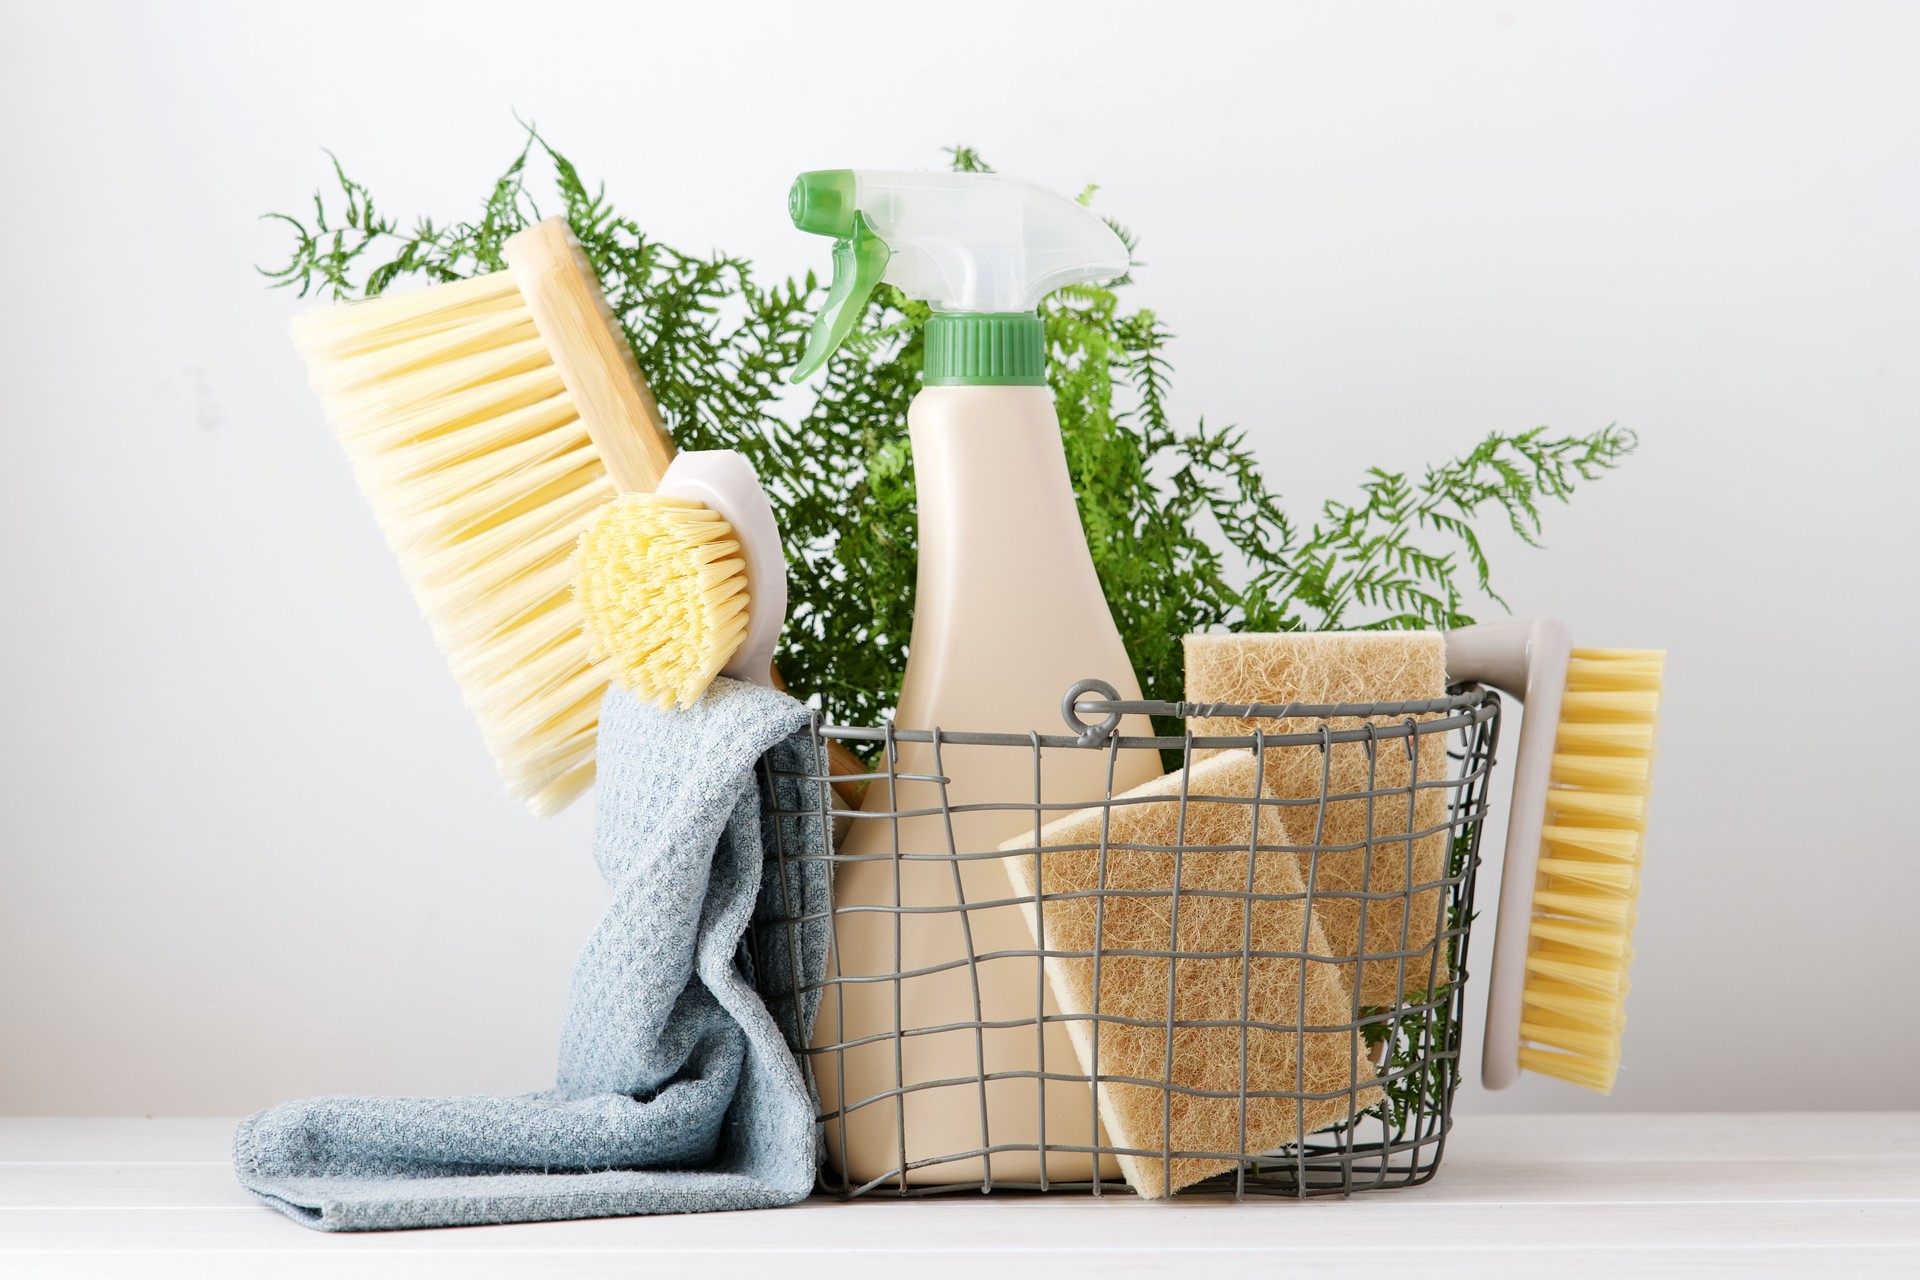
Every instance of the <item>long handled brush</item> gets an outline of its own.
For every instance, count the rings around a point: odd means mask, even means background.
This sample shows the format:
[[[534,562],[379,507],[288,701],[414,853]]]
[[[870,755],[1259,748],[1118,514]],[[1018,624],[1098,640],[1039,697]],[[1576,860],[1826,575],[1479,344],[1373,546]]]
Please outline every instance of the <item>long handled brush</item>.
[[[561,218],[547,219],[511,237],[502,249],[507,270],[402,296],[357,302],[299,317],[292,329],[324,408],[511,792],[538,814],[557,813],[591,784],[599,701],[608,679],[593,660],[572,590],[572,551],[595,511],[618,492],[652,492],[673,458],[673,447],[645,379],[599,288],[594,270]],[[861,772],[856,760],[835,772]]]
[[[1654,744],[1665,663],[1663,650],[1574,649],[1567,628],[1549,619],[1471,627],[1448,633],[1447,663],[1450,680],[1484,682],[1522,700],[1525,708],[1518,746],[1491,973],[1482,1072],[1487,1088],[1506,1088],[1522,1070],[1558,1077],[1601,1093],[1611,1092],[1620,1061]]]

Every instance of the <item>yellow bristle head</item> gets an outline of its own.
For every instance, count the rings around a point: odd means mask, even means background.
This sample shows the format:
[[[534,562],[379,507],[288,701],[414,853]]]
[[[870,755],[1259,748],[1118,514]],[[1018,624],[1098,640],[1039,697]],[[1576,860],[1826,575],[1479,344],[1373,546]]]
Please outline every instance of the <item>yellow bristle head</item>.
[[[596,659],[605,663],[614,680],[658,706],[689,707],[700,697],[744,641],[750,619],[747,570],[732,529],[719,515],[692,499],[629,493],[606,505],[581,536],[574,559],[576,590]]]
[[[1554,1076],[1603,1093],[1611,1091],[1617,1071],[1647,814],[1647,801],[1665,662],[1663,651],[1575,649],[1569,663],[1547,799],[1522,1002],[1520,1065],[1525,1070]]]
[[[599,703],[606,677],[594,666],[571,599],[572,551],[593,513],[614,493],[611,481],[510,272],[330,308],[297,318],[292,330],[325,411],[510,790],[538,813],[557,812],[591,783]]]

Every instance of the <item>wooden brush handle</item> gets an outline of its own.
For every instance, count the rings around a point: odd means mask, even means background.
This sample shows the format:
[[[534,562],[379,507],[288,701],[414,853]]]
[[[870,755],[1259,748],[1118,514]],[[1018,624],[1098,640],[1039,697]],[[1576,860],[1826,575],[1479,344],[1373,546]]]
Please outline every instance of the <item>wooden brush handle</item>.
[[[827,746],[829,772],[835,780],[830,785],[848,808],[859,808],[871,776],[868,767],[839,740],[829,740]]]
[[[540,221],[507,239],[501,251],[581,420],[618,492],[654,492],[676,452],[656,401],[599,284],[596,272],[562,216]],[[849,807],[857,807],[869,771],[842,743],[828,743],[829,773],[835,777],[834,790]],[[772,677],[776,688],[785,689],[776,669]]]
[[[826,744],[829,775],[836,780],[831,783],[835,792],[848,807],[858,808],[871,774],[865,764],[838,739],[827,739]],[[786,693],[787,687],[776,666],[770,670],[770,678],[774,688]]]
[[[589,263],[563,218],[553,216],[517,233],[504,244],[502,253],[581,420],[618,492],[653,492],[675,453],[657,404]]]

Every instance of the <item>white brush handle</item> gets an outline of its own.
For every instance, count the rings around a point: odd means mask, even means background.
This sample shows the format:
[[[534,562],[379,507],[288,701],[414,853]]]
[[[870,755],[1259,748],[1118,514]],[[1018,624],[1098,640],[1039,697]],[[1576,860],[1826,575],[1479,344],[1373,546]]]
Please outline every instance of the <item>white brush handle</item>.
[[[1479,682],[1521,701],[1524,708],[1512,772],[1513,784],[1490,971],[1482,1066],[1482,1086],[1496,1091],[1512,1085],[1519,1075],[1520,1026],[1540,845],[1553,752],[1572,643],[1570,629],[1551,619],[1506,621],[1458,629],[1447,634],[1447,671],[1450,682]]]
[[[735,450],[681,452],[668,467],[656,492],[699,501],[727,521],[740,545],[748,579],[748,627],[742,642],[720,674],[773,688],[772,657],[784,624],[787,605],[786,564],[779,531],[772,509],[751,462]]]

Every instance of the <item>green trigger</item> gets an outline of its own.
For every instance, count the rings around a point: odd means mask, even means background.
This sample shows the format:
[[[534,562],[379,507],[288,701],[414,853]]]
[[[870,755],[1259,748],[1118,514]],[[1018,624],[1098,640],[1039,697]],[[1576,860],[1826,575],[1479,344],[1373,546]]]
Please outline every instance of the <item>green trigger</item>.
[[[852,329],[883,274],[890,257],[889,247],[872,229],[862,214],[854,213],[852,235],[835,241],[833,253],[834,276],[822,309],[810,331],[807,346],[790,380],[798,383],[825,364]]]

